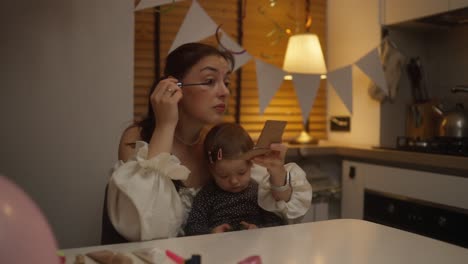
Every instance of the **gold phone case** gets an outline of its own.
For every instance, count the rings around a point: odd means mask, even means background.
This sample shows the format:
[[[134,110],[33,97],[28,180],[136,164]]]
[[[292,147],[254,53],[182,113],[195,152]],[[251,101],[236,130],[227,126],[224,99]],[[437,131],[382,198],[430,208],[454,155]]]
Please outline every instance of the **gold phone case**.
[[[285,127],[287,123],[286,121],[274,120],[267,120],[258,139],[256,144],[253,149],[241,155],[238,159],[249,160],[256,156],[265,154],[270,151],[270,145],[273,143],[282,143],[282,137]]]

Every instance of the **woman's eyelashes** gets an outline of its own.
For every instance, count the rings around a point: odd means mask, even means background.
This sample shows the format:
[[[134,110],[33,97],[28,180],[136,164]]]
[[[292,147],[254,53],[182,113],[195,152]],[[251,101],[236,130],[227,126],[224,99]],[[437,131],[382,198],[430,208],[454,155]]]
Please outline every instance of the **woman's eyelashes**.
[[[213,85],[215,83],[214,79],[207,79],[205,82],[206,85]]]
[[[206,85],[214,85],[216,84],[216,80],[214,79],[208,79],[203,83]],[[230,85],[230,81],[229,80],[225,80],[224,83],[224,84],[228,89]]]

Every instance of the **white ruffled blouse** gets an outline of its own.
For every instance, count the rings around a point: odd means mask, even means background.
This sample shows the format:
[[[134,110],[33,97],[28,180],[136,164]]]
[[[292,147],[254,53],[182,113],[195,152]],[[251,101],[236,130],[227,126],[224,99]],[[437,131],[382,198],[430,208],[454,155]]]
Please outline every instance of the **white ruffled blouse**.
[[[162,153],[148,160],[148,143],[139,140],[136,144],[136,156],[127,162],[119,161],[116,165],[109,182],[107,197],[109,218],[116,229],[120,234],[130,241],[140,241],[172,237],[183,235],[182,231],[193,201],[198,189],[181,187],[178,192],[171,180],[186,180],[190,172],[180,161],[177,157],[168,153]],[[288,223],[292,223],[305,214],[311,205],[312,189],[305,176],[305,172],[295,163],[289,163],[284,166],[291,176],[292,195],[288,202],[275,200],[271,192],[268,172],[266,168],[256,165],[252,166],[251,177],[259,183],[258,202],[261,207],[282,216]]]

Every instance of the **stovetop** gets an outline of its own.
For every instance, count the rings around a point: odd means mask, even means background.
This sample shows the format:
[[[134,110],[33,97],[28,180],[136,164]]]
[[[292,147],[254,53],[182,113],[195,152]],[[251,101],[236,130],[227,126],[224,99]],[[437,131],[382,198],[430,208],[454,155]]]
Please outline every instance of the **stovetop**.
[[[412,138],[411,137],[399,136],[396,142],[396,149],[399,150],[411,151],[428,153],[441,154],[453,155],[460,156],[468,156],[468,137],[457,138],[453,137],[436,137],[428,139]]]

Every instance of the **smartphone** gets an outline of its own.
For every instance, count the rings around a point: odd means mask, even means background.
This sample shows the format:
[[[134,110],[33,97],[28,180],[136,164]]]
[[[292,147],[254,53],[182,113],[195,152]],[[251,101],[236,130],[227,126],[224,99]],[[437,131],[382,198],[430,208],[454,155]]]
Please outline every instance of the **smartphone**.
[[[286,121],[272,120],[267,120],[258,139],[256,144],[254,148],[269,148],[269,146],[273,143],[281,143],[282,141],[282,137],[284,130],[285,127],[287,123]]]
[[[239,159],[249,160],[256,156],[265,154],[270,151],[270,145],[273,143],[282,143],[282,137],[285,127],[287,123],[286,121],[274,120],[267,120],[265,123],[257,142],[253,149],[241,155]]]

